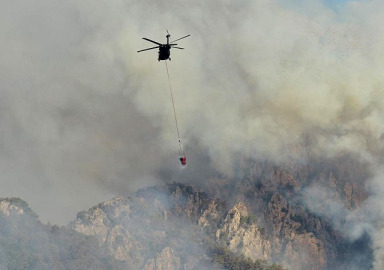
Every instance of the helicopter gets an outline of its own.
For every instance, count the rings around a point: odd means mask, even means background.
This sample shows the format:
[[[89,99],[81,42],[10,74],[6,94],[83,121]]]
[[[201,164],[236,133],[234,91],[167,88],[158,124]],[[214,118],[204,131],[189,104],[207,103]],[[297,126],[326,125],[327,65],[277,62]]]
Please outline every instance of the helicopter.
[[[170,35],[167,29],[167,36],[166,34],[167,42],[166,44],[162,44],[160,43],[147,38],[143,38],[143,39],[153,43],[157,44],[158,46],[137,51],[138,53],[141,52],[154,49],[159,49],[158,54],[158,61],[163,60],[167,60],[167,59],[171,60],[170,55],[170,49],[173,48],[179,49],[183,49],[185,48],[177,47],[175,46],[178,44],[175,44],[171,43],[185,38],[190,36],[191,35],[187,35],[178,39],[175,40],[170,43],[169,41]]]

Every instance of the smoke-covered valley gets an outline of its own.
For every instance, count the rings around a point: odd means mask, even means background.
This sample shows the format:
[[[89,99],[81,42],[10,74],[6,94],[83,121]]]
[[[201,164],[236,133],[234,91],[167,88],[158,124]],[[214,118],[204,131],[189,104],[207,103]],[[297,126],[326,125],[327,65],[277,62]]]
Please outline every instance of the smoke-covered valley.
[[[251,212],[266,216],[260,222],[281,224],[283,216],[290,216],[291,229],[273,228],[270,233],[294,231],[306,232],[325,231],[323,236],[316,236],[319,249],[333,237],[324,236],[331,231],[338,233],[337,248],[344,248],[344,241],[350,241],[349,251],[341,254],[360,254],[375,270],[382,269],[384,241],[382,204],[383,200],[384,64],[383,1],[347,1],[335,8],[320,1],[218,1],[132,1],[128,0],[104,1],[0,0],[1,59],[0,64],[0,171],[0,197],[21,197],[39,214],[41,221],[64,225],[75,219],[76,213],[117,196],[133,196],[138,189],[175,181],[197,186],[213,197],[227,202],[229,211],[240,202],[245,203]],[[179,42],[185,50],[172,50],[169,66],[182,142],[187,154],[188,166],[181,169],[177,159],[177,139],[164,62],[158,62],[156,50],[137,54],[137,50],[152,46],[142,36],[164,43],[167,28],[174,39],[187,34],[192,36]],[[282,217],[269,203],[279,205],[285,200],[289,206]],[[291,239],[283,244],[271,243],[280,252]],[[294,222],[307,225],[304,231],[294,228]],[[365,250],[360,252],[353,243],[363,246]],[[339,268],[342,258],[333,258]],[[292,219],[297,216],[309,218],[300,221]],[[322,231],[313,224],[321,224]]]

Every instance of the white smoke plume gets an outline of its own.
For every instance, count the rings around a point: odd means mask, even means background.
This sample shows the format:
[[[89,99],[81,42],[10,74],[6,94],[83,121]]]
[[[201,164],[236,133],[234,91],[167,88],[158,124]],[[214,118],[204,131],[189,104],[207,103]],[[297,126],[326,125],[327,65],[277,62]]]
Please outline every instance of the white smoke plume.
[[[371,181],[367,183],[367,189],[369,196],[362,206],[355,209],[348,209],[343,202],[336,191],[319,186],[312,186],[305,189],[303,193],[303,199],[308,209],[312,212],[327,219],[332,224],[333,228],[341,233],[347,239],[353,242],[367,235],[369,235],[373,244],[372,248],[374,253],[374,262],[373,269],[377,270],[384,268],[383,239],[383,231],[384,227],[383,220],[384,215],[383,210],[383,194],[384,190],[383,181],[384,174],[382,166],[375,168],[376,174]]]

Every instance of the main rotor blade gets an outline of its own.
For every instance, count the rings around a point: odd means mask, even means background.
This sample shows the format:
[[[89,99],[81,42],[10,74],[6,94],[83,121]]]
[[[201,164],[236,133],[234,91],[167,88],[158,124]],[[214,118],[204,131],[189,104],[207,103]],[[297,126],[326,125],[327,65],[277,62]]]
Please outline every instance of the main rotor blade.
[[[138,52],[146,51],[149,50],[156,49],[159,47],[157,46],[155,47],[149,48],[137,51]]]
[[[177,47],[173,47],[171,48],[183,49],[185,48]]]
[[[170,46],[174,46],[178,44],[169,44]]]
[[[159,45],[163,45],[155,41],[151,40],[147,38],[143,38],[143,39],[156,44]]]
[[[189,35],[182,37],[171,42],[174,42],[185,38],[191,36]]]

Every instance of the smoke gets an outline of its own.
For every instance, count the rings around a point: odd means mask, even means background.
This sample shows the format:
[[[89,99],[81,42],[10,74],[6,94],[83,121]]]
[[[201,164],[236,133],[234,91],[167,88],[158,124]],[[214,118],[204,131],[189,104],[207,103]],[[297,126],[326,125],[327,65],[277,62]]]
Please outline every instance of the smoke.
[[[382,269],[384,266],[384,257],[383,248],[384,243],[383,239],[384,231],[384,226],[383,222],[384,218],[384,215],[382,207],[383,203],[383,197],[384,187],[383,185],[384,173],[382,165],[378,166],[375,171],[377,172],[373,180],[367,184],[367,188],[370,193],[370,197],[366,200],[365,205],[365,212],[368,217],[367,218],[374,226],[375,230],[371,234],[373,241],[373,247],[375,260],[374,263],[374,269]]]
[[[204,1],[112,1],[4,1],[0,13],[1,50],[0,79],[0,141],[1,197],[18,196],[27,201],[43,220],[63,224],[74,218],[76,212],[118,194],[130,194],[139,188],[176,177],[191,179],[216,171],[231,174],[234,159],[241,156],[282,161],[292,154],[330,157],[342,151],[355,153],[368,162],[380,162],[383,148],[384,114],[383,68],[384,64],[383,14],[384,5],[381,1],[350,2],[336,12],[316,0],[306,4],[295,1]],[[140,38],[147,37],[160,42],[165,41],[166,28],[174,39],[187,34],[192,36],[177,43],[186,50],[173,50],[169,66],[181,134],[189,162],[187,169],[179,170],[177,160],[177,141],[164,63],[158,63],[156,50],[137,54],[137,50],[153,46]],[[372,233],[375,237],[377,270],[382,260],[382,213],[378,212]],[[376,189],[368,201],[379,211],[383,189]],[[303,153],[298,149],[309,136]],[[371,185],[381,185],[380,177]]]
[[[336,191],[319,186],[312,186],[305,189],[303,193],[303,200],[308,209],[312,212],[323,217],[332,224],[333,228],[341,233],[347,239],[358,248],[356,255],[360,255],[362,258],[355,258],[348,267],[348,270],[354,264],[357,269],[367,268],[367,263],[372,255],[365,250],[369,245],[373,252],[373,269],[382,269],[384,265],[383,244],[383,220],[384,214],[382,209],[383,201],[383,180],[384,174],[382,165],[374,164],[372,169],[375,173],[374,177],[366,185],[369,196],[360,207],[353,209],[348,209],[345,205]],[[365,267],[359,266],[358,262],[365,264]]]

